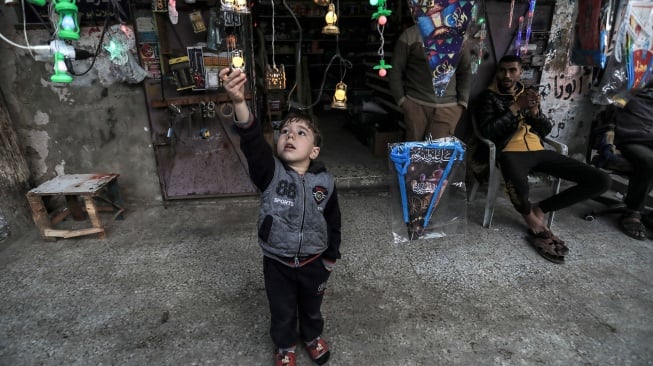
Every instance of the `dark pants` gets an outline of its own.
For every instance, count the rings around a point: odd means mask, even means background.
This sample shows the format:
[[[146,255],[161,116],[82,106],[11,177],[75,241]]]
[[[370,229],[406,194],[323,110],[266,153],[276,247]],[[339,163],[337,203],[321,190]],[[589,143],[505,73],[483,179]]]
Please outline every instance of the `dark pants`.
[[[611,183],[611,179],[608,174],[602,171],[584,163],[550,150],[543,150],[539,151],[519,152],[502,152],[499,156],[499,163],[510,199],[517,211],[524,215],[530,214],[531,204],[529,200],[529,194],[528,173],[533,172],[540,172],[569,181],[577,183],[577,184],[563,191],[540,202],[539,206],[543,212],[556,211],[574,204],[600,195],[609,189]]]
[[[324,323],[321,313],[321,304],[330,273],[324,266],[320,257],[302,267],[296,268],[290,267],[273,259],[264,257],[263,265],[265,285],[270,307],[271,317],[270,334],[275,345],[280,348],[287,348],[296,344],[297,336],[297,324],[299,319],[300,336],[302,341],[310,341],[321,335]]]
[[[624,201],[627,207],[632,210],[641,211],[644,209],[647,196],[653,187],[653,150],[650,146],[629,144],[620,147],[619,149],[624,157],[631,163],[633,170],[629,177],[627,193]]]

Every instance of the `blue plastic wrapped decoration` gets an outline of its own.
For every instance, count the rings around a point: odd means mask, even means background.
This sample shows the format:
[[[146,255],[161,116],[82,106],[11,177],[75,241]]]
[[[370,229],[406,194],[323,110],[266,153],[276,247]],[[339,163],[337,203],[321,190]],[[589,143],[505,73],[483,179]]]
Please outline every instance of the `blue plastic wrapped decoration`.
[[[396,176],[397,187],[396,191],[401,200],[401,215],[403,223],[407,229],[407,240],[413,240],[425,237],[446,235],[444,227],[453,223],[464,224],[466,215],[465,171],[464,164],[465,147],[461,141],[453,137],[420,142],[406,142],[391,144],[389,152],[390,161]],[[395,232],[395,239],[405,234]]]

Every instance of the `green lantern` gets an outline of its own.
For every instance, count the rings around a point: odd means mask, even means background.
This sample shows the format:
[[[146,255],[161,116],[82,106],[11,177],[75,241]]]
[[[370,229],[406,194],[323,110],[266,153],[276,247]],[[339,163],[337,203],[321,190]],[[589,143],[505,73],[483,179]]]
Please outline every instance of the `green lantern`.
[[[71,83],[73,80],[72,76],[69,73],[64,61],[64,55],[59,52],[54,52],[54,74],[50,78],[51,82],[62,83]]]
[[[75,0],[53,0],[55,12],[59,15],[57,38],[71,40],[78,40],[80,37],[80,30],[78,24],[78,8],[75,3]]]

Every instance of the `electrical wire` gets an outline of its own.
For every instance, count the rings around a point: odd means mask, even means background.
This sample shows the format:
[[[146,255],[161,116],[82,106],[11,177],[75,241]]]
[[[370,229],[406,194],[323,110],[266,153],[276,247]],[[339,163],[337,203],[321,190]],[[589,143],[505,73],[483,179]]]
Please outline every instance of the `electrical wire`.
[[[336,52],[329,62],[324,72],[318,95],[314,102],[309,105],[303,105],[300,103],[292,100],[292,95],[297,87],[297,79],[288,94],[288,108],[294,108],[300,110],[309,110],[311,109],[321,102],[321,97],[323,93],[329,69],[337,58],[340,62],[341,81],[343,80],[347,70],[353,67],[352,63],[348,60],[341,56],[339,46],[339,36],[336,36]],[[301,56],[302,50],[301,48],[303,40],[303,30],[299,21],[293,11],[286,2],[286,0],[283,0],[283,4],[294,20],[299,30],[299,37],[297,47],[297,59],[296,66],[298,70],[301,63]],[[339,2],[337,2],[337,14],[339,14]]]
[[[271,42],[272,48],[272,65],[274,70],[276,70],[277,69],[275,59],[275,5],[273,0],[271,0],[272,10],[272,20],[271,18],[272,26],[272,44]]]
[[[104,23],[102,32],[95,52],[92,59],[91,63],[87,69],[83,72],[78,74],[73,72],[71,67],[69,67],[73,65],[69,65],[70,61],[67,59],[65,59],[66,65],[71,75],[76,76],[81,76],[87,74],[93,67],[100,52],[103,43],[103,39],[105,35],[108,28],[108,22],[110,17],[108,11],[104,22]],[[108,7],[109,5],[112,3],[108,3]]]
[[[0,38],[9,44],[15,47],[23,49],[29,49],[29,47],[22,45],[16,43],[12,41],[7,38],[1,33],[0,34]]]
[[[26,44],[30,54],[34,59],[35,57],[30,46],[29,41],[27,36],[26,25],[26,21],[25,4],[25,0],[22,0],[21,3],[22,12],[23,24],[23,32]]]

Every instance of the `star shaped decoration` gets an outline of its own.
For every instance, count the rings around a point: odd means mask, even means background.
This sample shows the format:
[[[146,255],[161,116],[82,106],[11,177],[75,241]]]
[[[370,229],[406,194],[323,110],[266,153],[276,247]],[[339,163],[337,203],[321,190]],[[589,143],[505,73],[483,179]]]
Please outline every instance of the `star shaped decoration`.
[[[104,46],[104,48],[108,53],[109,51],[109,57],[111,61],[120,61],[123,59],[124,55],[124,49],[123,45],[119,42],[113,39],[111,41],[110,39],[108,46]]]

